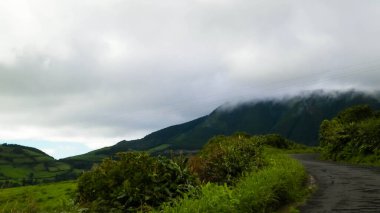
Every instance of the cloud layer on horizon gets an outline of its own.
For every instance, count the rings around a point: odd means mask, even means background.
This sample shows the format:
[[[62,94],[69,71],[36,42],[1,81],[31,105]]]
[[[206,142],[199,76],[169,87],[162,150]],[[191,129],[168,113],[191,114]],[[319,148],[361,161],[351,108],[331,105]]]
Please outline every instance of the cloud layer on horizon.
[[[195,118],[205,114],[224,102],[293,94],[303,90],[356,88],[366,90],[380,89],[380,41],[380,2],[367,0],[358,2],[353,0],[329,1],[290,1],[206,0],[180,1],[176,0],[148,1],[95,0],[79,1],[36,0],[32,2],[25,0],[5,0],[0,2],[0,111],[0,137],[4,140],[32,140],[65,141],[81,143],[92,149],[110,145],[120,140],[141,137],[154,130]]]

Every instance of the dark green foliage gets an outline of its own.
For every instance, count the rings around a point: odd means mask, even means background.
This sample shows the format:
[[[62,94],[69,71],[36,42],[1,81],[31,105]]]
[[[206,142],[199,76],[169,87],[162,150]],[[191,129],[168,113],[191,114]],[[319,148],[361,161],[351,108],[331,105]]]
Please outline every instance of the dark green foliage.
[[[344,110],[339,113],[336,118],[339,122],[344,123],[360,122],[360,121],[373,117],[375,113],[368,105],[357,105],[359,106],[354,106]]]
[[[211,139],[204,147],[198,155],[191,158],[190,161],[190,170],[198,176],[202,181],[207,182],[226,183],[231,184],[236,178],[241,176],[243,172],[263,166],[262,155],[262,146],[260,141],[252,139],[252,138],[244,134],[236,134],[233,136],[228,137],[224,136],[217,136]]]
[[[145,153],[129,152],[131,153],[119,153],[116,160],[108,159],[104,160],[100,165],[96,166],[90,171],[84,173],[78,180],[78,202],[82,205],[89,208],[90,212],[132,212],[140,210],[145,211],[157,206],[164,202],[181,195],[193,189],[195,184],[195,180],[186,169],[181,167],[173,161],[164,157],[152,157]]]
[[[284,149],[290,149],[303,147],[303,145],[298,144],[292,141],[285,138],[278,134],[267,134],[269,135],[265,135],[253,136],[253,139],[260,141],[261,144],[270,146],[275,148]]]
[[[347,109],[339,113],[336,117],[331,120],[326,120],[321,124],[320,131],[320,145],[322,148],[322,153],[325,158],[334,160],[359,161],[357,162],[366,161],[370,161],[366,163],[374,163],[380,160],[380,118],[377,116],[379,112],[373,110],[367,106],[356,106]]]

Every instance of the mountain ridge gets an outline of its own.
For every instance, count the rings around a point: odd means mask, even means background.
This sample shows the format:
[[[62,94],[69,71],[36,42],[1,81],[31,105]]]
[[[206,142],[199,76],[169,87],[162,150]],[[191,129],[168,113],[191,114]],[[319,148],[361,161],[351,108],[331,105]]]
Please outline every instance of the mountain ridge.
[[[129,141],[123,140],[112,146],[99,149],[82,155],[70,157],[62,160],[69,162],[76,162],[80,164],[87,160],[94,161],[98,161],[105,157],[111,156],[118,152],[131,150],[140,151],[147,151],[153,153],[162,153],[171,150],[198,150],[212,137],[216,135],[229,135],[239,131],[245,132],[252,135],[276,133],[302,144],[309,145],[317,145],[318,139],[318,131],[320,123],[325,119],[329,119],[336,115],[340,110],[354,105],[363,104],[367,104],[375,108],[380,108],[380,93],[376,92],[371,94],[355,90],[326,92],[322,90],[319,90],[308,93],[301,93],[301,95],[287,97],[280,99],[268,99],[241,103],[236,105],[223,105],[218,107],[209,114],[184,123],[167,127],[149,134],[143,138]]]

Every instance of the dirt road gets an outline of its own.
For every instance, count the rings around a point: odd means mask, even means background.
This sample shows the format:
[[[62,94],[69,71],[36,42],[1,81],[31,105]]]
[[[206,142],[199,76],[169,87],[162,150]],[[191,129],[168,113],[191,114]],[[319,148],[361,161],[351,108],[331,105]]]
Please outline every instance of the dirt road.
[[[356,166],[350,166],[350,165],[319,161],[316,154],[298,154],[293,156],[304,164],[309,174],[313,176],[316,182],[318,189],[307,202],[304,206],[300,207],[300,211],[306,213],[317,213],[340,212],[359,213],[363,212],[380,213],[380,168],[375,168]]]

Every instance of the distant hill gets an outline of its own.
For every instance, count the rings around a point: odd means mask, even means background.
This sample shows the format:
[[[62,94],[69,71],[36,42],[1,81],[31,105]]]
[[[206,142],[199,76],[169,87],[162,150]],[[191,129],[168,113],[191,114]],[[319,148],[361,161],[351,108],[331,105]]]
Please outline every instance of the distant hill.
[[[234,106],[223,106],[219,107],[210,114],[185,123],[165,128],[161,130],[154,132],[139,140],[126,141],[122,141],[113,146],[100,149],[85,154],[64,159],[64,161],[69,163],[77,167],[86,167],[88,161],[99,161],[99,159],[112,155],[118,152],[132,150],[142,150],[154,153],[159,152],[164,152],[168,150],[199,150],[212,136],[219,135],[229,135],[235,132],[240,131],[253,135],[260,134],[276,133],[302,144],[309,145],[318,145],[318,132],[321,122],[325,119],[330,119],[336,115],[339,111],[351,106],[361,104],[367,104],[376,109],[380,108],[379,95],[371,95],[355,91],[329,93],[321,91],[317,91],[308,94],[280,99],[266,100],[245,103]]]
[[[60,180],[69,179],[74,177],[74,169],[69,164],[55,160],[54,158],[35,148],[12,144],[5,144],[0,144],[0,188],[23,185],[29,185],[44,182],[50,182]]]

